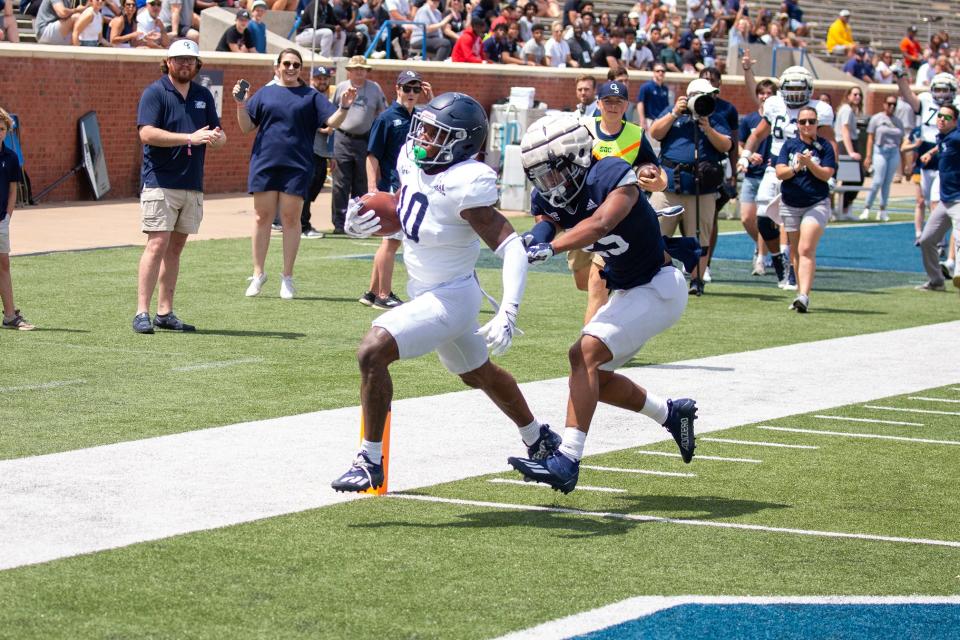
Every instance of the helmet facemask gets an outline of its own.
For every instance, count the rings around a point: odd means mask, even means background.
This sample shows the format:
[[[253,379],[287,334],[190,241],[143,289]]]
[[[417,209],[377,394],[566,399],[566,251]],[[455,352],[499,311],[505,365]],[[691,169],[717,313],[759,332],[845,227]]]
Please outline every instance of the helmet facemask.
[[[454,154],[454,147],[457,142],[467,139],[468,135],[465,129],[459,128],[453,128],[436,121],[434,114],[429,111],[422,111],[414,114],[407,140],[413,143],[410,148],[411,158],[420,168],[449,165],[453,162]],[[431,147],[438,149],[431,157],[430,152]]]
[[[540,193],[552,206],[560,208],[566,207],[580,192],[585,181],[587,168],[564,157],[557,157],[552,154],[549,159],[525,169],[526,175]]]
[[[956,97],[957,93],[956,87],[947,83],[936,83],[938,84],[931,85],[930,92],[935,103],[940,106],[952,103]]]

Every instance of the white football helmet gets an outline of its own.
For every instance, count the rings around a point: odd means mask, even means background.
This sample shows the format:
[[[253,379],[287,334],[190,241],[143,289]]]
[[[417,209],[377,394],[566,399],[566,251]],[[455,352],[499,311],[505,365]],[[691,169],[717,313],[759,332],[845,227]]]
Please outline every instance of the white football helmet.
[[[798,108],[807,105],[811,98],[813,91],[813,78],[810,72],[806,68],[799,66],[793,66],[786,69],[782,74],[780,80],[780,93],[786,105],[791,108]]]
[[[588,129],[577,119],[569,115],[559,115],[540,118],[529,126],[521,141],[521,160],[526,175],[550,204],[559,208],[565,207],[580,193],[592,160],[593,138]]]
[[[952,74],[948,73],[938,73],[933,78],[930,85],[930,92],[935,103],[940,106],[953,103],[958,91],[958,85],[956,80]]]

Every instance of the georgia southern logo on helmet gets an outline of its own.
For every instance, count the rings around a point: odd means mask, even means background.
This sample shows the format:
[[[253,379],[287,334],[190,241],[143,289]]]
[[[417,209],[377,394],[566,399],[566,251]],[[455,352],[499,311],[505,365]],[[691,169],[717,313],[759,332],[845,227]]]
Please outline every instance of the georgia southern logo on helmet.
[[[415,112],[407,139],[412,142],[411,148],[412,159],[419,167],[434,167],[451,165],[473,157],[482,150],[488,127],[486,114],[482,106],[474,99],[464,94],[449,92],[437,96],[423,108]]]
[[[952,103],[957,96],[958,86],[956,79],[949,73],[937,73],[931,81],[930,86],[930,91],[935,103],[941,106]]]
[[[521,160],[526,174],[545,200],[555,207],[564,207],[572,201],[582,189],[587,172],[591,165],[591,154],[593,138],[587,128],[579,121],[571,116],[560,115],[543,117],[530,125],[521,141]]]
[[[781,76],[779,90],[784,102],[788,107],[797,108],[808,104],[812,95],[813,89],[813,79],[811,74],[806,68],[798,66],[794,66],[786,69]]]

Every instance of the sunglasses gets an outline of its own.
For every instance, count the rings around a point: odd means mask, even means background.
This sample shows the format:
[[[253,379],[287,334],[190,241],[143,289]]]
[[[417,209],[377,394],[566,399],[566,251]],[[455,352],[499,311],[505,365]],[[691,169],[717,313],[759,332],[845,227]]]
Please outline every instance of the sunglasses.
[[[954,120],[954,116],[951,114],[938,113],[936,117],[939,119],[943,119],[949,121],[950,121]]]
[[[897,103],[895,102],[885,102],[885,106],[891,107],[895,107]]]
[[[798,118],[797,123],[801,125],[813,125],[817,124],[817,119],[799,119]]]
[[[197,58],[189,56],[178,56],[170,59],[174,64],[185,66],[194,64],[197,60]]]
[[[302,64],[299,62],[286,61],[282,61],[282,66],[286,68],[299,69],[301,68]]]
[[[409,93],[420,94],[423,88],[419,85],[402,85],[401,89],[403,93]]]
[[[665,69],[653,69],[654,73],[665,73]]]

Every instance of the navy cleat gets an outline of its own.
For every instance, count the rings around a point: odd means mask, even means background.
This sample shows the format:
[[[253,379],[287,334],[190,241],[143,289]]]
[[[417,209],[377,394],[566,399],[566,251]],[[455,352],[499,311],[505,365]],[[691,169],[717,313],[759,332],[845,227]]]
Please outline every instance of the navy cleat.
[[[366,455],[361,452],[357,456],[349,470],[331,484],[332,488],[339,492],[362,492],[372,488],[376,489],[383,485],[384,479],[383,465],[372,463]]]
[[[578,480],[580,462],[572,460],[557,450],[546,458],[539,460],[512,457],[508,458],[508,463],[516,470],[523,475],[525,480],[543,483],[564,494],[568,494],[574,490]]]
[[[668,416],[663,426],[671,433],[679,448],[684,463],[690,463],[694,455],[695,444],[694,423],[697,416],[697,407],[694,400],[687,398],[682,398],[677,400],[668,400]]]
[[[172,311],[167,314],[155,316],[153,323],[154,327],[173,331],[190,332],[196,332],[196,326],[182,322]]]
[[[562,441],[561,436],[557,433],[550,429],[549,425],[543,424],[540,428],[540,433],[539,437],[535,443],[527,447],[528,457],[533,460],[541,460],[549,456],[558,449]]]

